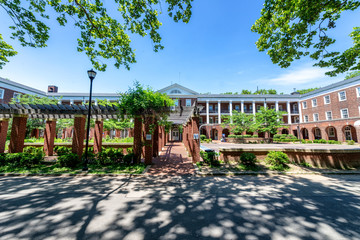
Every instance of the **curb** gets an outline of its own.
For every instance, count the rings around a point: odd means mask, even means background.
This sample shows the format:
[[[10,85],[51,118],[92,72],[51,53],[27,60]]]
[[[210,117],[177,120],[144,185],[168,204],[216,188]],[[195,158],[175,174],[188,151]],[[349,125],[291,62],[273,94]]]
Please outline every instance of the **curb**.
[[[289,175],[360,175],[360,172],[322,172],[324,173],[316,172],[269,172],[271,173],[265,172],[231,172],[223,173],[219,172],[211,173],[203,173],[197,169],[195,171],[196,175],[203,176],[232,176],[247,175],[258,176],[256,175],[269,176]]]
[[[66,174],[61,173],[57,174],[35,173],[27,173],[29,174],[23,173],[0,173],[0,177],[12,177],[10,176],[17,177],[30,177],[34,176],[51,177],[109,177],[107,176],[112,177],[123,176],[128,177],[132,176],[133,177],[141,177],[145,175],[143,173],[139,174],[110,174],[112,173],[106,174],[98,174],[84,173],[74,174],[70,174],[64,173]]]

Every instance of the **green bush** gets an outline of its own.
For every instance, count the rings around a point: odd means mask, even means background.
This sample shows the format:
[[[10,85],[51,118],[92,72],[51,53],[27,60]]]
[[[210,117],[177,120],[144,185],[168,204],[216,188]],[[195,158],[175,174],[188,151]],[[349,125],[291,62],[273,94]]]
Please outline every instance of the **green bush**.
[[[81,161],[78,155],[74,153],[70,153],[68,154],[64,154],[59,156],[58,158],[58,162],[62,168],[63,167],[75,168],[80,165]]]
[[[204,134],[200,135],[200,140],[203,141],[206,139],[206,135],[202,135]]]
[[[341,142],[340,141],[332,140],[328,140],[327,143],[330,144],[341,144]]]
[[[70,154],[71,152],[71,148],[70,148],[63,146],[56,146],[55,145],[54,150],[58,156]]]
[[[5,153],[1,153],[0,156],[0,166],[5,166],[7,163],[6,158],[6,154]]]
[[[258,138],[260,136],[256,135],[253,135],[252,138]]]
[[[20,153],[19,153],[9,153],[5,155],[5,159],[4,164],[7,165],[14,167],[31,167],[31,166],[39,164],[43,159],[43,154]]]
[[[354,145],[355,143],[355,141],[353,140],[348,140],[346,141],[348,145]]]
[[[129,165],[133,163],[135,155],[133,154],[135,153],[130,153],[126,155],[123,157],[123,163],[127,165]]]
[[[200,154],[203,159],[205,163],[211,166],[219,166],[220,164],[220,162],[218,161],[216,152],[210,152],[200,151]]]
[[[256,162],[256,158],[255,154],[251,153],[245,152],[241,154],[240,159],[241,163],[247,167],[251,167],[257,165],[255,164]]]
[[[318,143],[326,144],[328,142],[324,139],[320,139],[319,138]]]
[[[266,162],[271,165],[270,168],[272,170],[284,171],[285,170],[289,168],[290,167],[286,164],[290,162],[289,161],[288,155],[280,151],[270,151],[265,159]]]

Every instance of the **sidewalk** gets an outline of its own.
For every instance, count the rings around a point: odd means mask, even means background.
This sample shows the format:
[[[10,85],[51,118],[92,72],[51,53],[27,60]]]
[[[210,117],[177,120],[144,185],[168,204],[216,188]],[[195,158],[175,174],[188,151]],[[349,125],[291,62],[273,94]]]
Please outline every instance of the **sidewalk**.
[[[188,157],[188,154],[182,142],[170,142],[165,146],[161,152],[159,157],[153,159],[153,164],[147,172],[146,175],[168,175],[172,176],[183,175],[195,174],[195,170],[193,166],[191,157]]]

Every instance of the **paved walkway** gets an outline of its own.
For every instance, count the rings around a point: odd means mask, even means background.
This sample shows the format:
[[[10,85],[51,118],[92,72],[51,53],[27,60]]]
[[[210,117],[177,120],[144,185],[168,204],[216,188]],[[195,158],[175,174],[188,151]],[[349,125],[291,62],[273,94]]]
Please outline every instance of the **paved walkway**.
[[[191,157],[188,157],[188,154],[182,142],[171,142],[166,145],[158,158],[153,159],[153,164],[150,168],[147,173],[149,175],[168,175],[172,176],[194,174],[195,172],[192,162]]]

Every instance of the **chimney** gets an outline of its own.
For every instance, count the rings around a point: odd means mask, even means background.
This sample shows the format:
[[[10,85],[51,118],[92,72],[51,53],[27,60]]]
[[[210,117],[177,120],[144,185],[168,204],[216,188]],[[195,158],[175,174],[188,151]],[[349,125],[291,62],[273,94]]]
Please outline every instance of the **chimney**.
[[[48,91],[46,92],[51,93],[57,93],[58,91],[58,87],[54,85],[49,85],[48,87]]]

